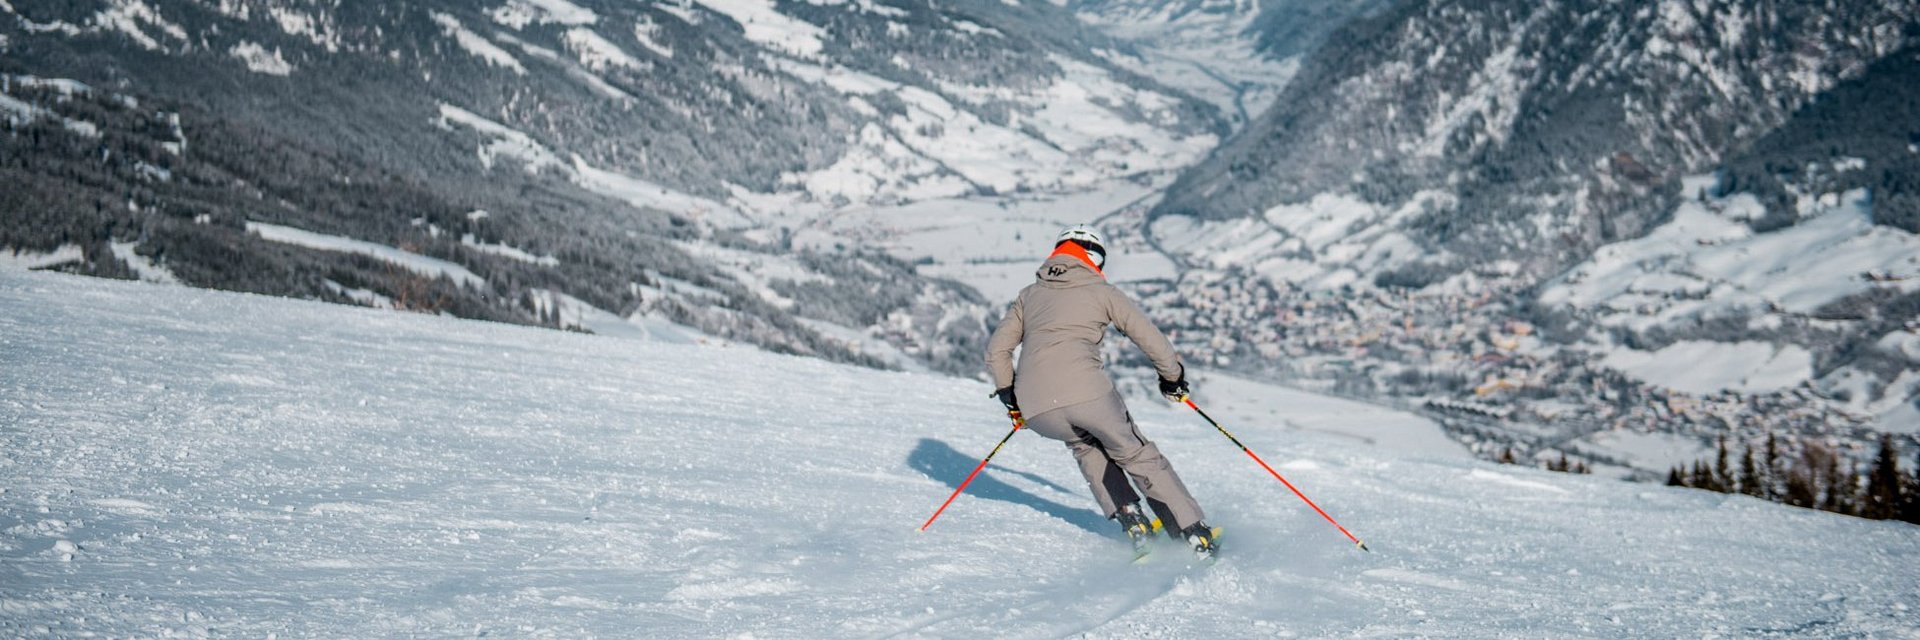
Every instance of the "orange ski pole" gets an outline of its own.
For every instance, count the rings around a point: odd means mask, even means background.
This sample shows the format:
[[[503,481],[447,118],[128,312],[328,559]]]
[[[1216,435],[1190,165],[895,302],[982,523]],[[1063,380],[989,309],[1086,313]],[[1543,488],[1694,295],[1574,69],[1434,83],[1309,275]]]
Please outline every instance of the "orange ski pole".
[[[918,530],[923,533],[965,489],[1014,434],[1024,426],[1024,421],[1020,414],[1017,410],[1008,412],[1013,422],[1013,428],[974,469],[949,497]]]
[[[1364,543],[1336,521],[1289,481],[1276,471],[1194,403],[1190,396],[1183,395],[1180,400],[1218,430],[1270,474],[1283,484],[1354,543],[1362,551],[1371,551]]]

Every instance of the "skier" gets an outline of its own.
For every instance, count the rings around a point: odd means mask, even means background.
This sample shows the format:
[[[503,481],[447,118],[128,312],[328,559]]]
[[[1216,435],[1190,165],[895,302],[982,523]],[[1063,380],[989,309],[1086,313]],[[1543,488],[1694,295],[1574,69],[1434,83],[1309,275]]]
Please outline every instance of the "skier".
[[[1216,547],[1214,530],[1203,522],[1202,510],[1156,446],[1139,432],[1110,378],[1104,373],[1099,349],[1109,325],[1115,326],[1149,356],[1159,376],[1159,391],[1176,402],[1189,393],[1182,363],[1171,343],[1124,293],[1105,281],[1102,270],[1107,255],[1099,234],[1088,226],[1074,226],[1059,234],[1053,252],[1036,272],[1036,282],[1021,290],[989,341],[986,360],[999,400],[1037,434],[1064,442],[1074,456],[1105,516],[1118,522],[1142,554],[1153,528],[1128,477],[1138,486],[1171,534],[1186,540],[1201,557],[1211,557]],[[1016,369],[1013,357],[1016,346],[1022,348]]]

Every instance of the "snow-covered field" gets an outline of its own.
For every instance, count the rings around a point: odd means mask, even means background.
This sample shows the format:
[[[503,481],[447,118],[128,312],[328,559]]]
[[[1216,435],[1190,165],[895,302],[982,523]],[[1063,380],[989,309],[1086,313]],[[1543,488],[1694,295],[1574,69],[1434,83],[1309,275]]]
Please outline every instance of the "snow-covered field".
[[[1084,191],[997,197],[978,196],[935,199],[889,206],[853,208],[819,218],[812,226],[794,235],[797,245],[823,247],[849,243],[880,248],[901,259],[921,262],[920,273],[959,281],[975,288],[997,307],[1009,303],[1023,287],[1033,283],[1035,270],[1051,251],[1058,232],[1073,225],[1092,224],[1106,236],[1109,255],[1106,276],[1115,283],[1174,278],[1179,274],[1171,259],[1135,238],[1137,223],[1121,213],[1135,210],[1165,186],[1171,175],[1142,180],[1114,180]]]
[[[878,372],[733,347],[656,343],[236,294],[0,270],[0,627],[0,636],[114,636],[899,637],[1920,637],[1920,528],[1781,507],[1742,497],[1625,483],[1415,453],[1319,431],[1356,418],[1304,394],[1269,409],[1281,415],[1228,426],[1376,550],[1362,554],[1194,416],[1142,398],[1131,402],[1144,431],[1159,441],[1228,537],[1219,565],[1194,568],[1172,548],[1140,566],[1092,505],[1060,445],[1021,433],[927,534],[914,530],[1006,429],[981,383],[922,374]],[[1223,384],[1197,389],[1204,407],[1251,403]]]

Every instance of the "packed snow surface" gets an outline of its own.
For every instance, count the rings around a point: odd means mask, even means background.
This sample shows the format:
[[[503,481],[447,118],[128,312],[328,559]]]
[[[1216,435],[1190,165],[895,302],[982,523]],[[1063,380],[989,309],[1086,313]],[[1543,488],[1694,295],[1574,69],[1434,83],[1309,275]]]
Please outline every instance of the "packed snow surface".
[[[1751,499],[1424,455],[1255,420],[1228,426],[1375,550],[1363,554],[1193,415],[1141,397],[1130,401],[1141,430],[1158,441],[1226,535],[1221,562],[1200,568],[1169,546],[1138,566],[1110,523],[1099,517],[1061,445],[1021,432],[926,534],[914,531],[1007,428],[981,383],[922,374],[878,372],[740,348],[665,344],[175,287],[5,270],[0,282],[0,635],[438,637],[1611,637],[1920,636],[1920,528],[1793,509]],[[1201,385],[1202,406],[1232,401]],[[1305,411],[1282,418],[1307,424],[1324,418]]]

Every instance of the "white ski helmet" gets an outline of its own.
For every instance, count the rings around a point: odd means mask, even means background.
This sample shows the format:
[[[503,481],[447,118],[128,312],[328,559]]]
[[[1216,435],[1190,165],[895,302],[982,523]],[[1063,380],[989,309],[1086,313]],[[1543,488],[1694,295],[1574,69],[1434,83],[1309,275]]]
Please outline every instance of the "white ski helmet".
[[[1103,242],[1098,232],[1089,225],[1076,225],[1065,230],[1057,237],[1055,247],[1070,242],[1074,242],[1084,249],[1092,260],[1096,268],[1104,268],[1106,253]]]

